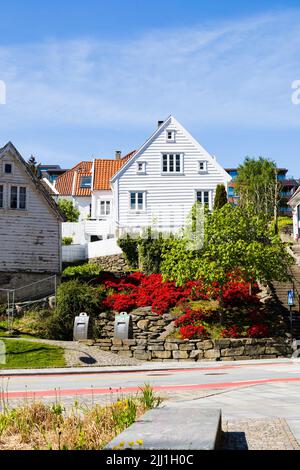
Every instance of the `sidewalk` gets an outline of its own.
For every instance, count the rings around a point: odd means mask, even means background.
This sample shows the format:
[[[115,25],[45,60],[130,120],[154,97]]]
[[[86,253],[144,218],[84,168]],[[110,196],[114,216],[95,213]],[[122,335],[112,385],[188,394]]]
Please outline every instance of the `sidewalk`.
[[[281,364],[293,362],[298,362],[300,367],[300,359],[279,358],[277,359],[253,360],[235,361],[197,361],[165,362],[144,362],[139,365],[126,366],[126,365],[94,367],[81,367],[38,369],[2,369],[0,372],[0,377],[7,376],[63,375],[79,375],[88,374],[86,375],[105,373],[112,373],[117,372],[122,373],[138,371],[173,370],[196,369],[224,369],[243,366],[254,366],[268,364]]]

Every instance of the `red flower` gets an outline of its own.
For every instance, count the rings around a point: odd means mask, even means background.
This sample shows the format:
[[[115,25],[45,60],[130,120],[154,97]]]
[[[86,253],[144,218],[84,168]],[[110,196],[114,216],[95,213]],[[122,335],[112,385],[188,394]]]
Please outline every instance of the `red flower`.
[[[182,338],[185,339],[192,339],[196,338],[207,337],[206,331],[204,326],[200,326],[188,325],[180,328],[180,333]]]
[[[247,336],[251,338],[264,338],[269,336],[270,332],[268,325],[262,324],[257,324],[248,328],[247,332]]]
[[[237,326],[232,326],[234,327],[229,327],[221,331],[221,337],[226,338],[237,338],[241,337],[241,332],[239,327]]]

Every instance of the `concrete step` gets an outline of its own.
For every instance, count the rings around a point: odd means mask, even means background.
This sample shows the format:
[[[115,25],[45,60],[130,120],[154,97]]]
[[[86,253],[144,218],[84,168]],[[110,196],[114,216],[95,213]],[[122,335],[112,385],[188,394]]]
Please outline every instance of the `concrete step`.
[[[201,404],[187,402],[170,402],[148,412],[126,430],[109,443],[106,449],[111,450],[119,446],[121,442],[126,444],[122,449],[145,450],[214,450],[220,448],[222,429],[221,412],[219,409],[201,410]],[[143,445],[128,446],[129,444],[138,440],[143,441]]]

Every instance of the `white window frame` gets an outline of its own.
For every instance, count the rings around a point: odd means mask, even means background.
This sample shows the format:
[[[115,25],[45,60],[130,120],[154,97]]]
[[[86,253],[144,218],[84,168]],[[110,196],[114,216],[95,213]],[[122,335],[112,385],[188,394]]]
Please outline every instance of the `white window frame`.
[[[3,174],[4,175],[9,176],[13,176],[14,174],[14,166],[13,162],[9,161],[6,160],[6,162],[4,159],[3,164],[2,170]],[[5,170],[5,165],[11,165],[12,170],[11,173],[6,173]]]
[[[129,211],[135,213],[137,213],[146,212],[147,202],[146,200],[147,192],[143,190],[131,190],[133,191],[129,191]],[[143,196],[143,208],[141,209],[138,208],[138,194],[142,194]],[[135,208],[132,208],[131,205],[131,196],[132,194],[136,194],[135,203]]]
[[[202,193],[201,201],[199,201],[202,205],[204,202],[204,193],[206,193],[206,191],[209,195],[209,200],[208,207],[210,211],[213,209],[214,190],[205,188],[203,189],[196,189],[195,192],[195,201],[198,201],[198,193]]]
[[[138,161],[136,164],[136,170],[137,174],[146,174],[146,162]],[[142,169],[139,169],[139,166],[142,165]]]
[[[166,142],[169,143],[176,143],[176,130],[170,129],[166,129]],[[171,136],[169,139],[169,134],[171,134]]]
[[[201,160],[199,161],[198,162],[198,172],[204,174],[202,173],[207,173],[208,169],[208,164],[207,160]],[[200,167],[203,165],[203,168]]]
[[[28,187],[25,185],[11,184],[9,187],[9,191],[8,206],[9,210],[16,211],[20,211],[24,212],[28,210]],[[17,187],[17,206],[16,208],[12,208],[11,205],[11,191],[12,187]],[[25,208],[20,208],[20,188],[25,188],[26,190],[26,204]]]
[[[184,154],[179,152],[163,152],[161,155],[161,174],[164,175],[183,175],[184,173]],[[179,172],[175,171],[170,171],[170,155],[172,155],[175,157],[174,162],[174,168],[176,168],[176,156],[180,154],[180,170]],[[163,163],[165,154],[169,158],[167,159],[168,163],[167,165],[168,167],[168,171],[163,171],[163,167],[164,167]]]
[[[110,199],[100,199],[99,202],[99,217],[110,217],[112,213],[112,200]],[[101,211],[102,203],[104,203],[105,213],[105,214],[102,214]],[[110,213],[108,214],[106,213],[107,211],[107,207],[109,203],[110,209]]]

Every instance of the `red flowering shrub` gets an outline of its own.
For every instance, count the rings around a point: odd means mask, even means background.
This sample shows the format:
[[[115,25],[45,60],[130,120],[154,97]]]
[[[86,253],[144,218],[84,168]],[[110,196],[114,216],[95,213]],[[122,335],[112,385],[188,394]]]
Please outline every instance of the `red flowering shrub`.
[[[250,294],[249,289],[249,284],[244,282],[230,281],[224,288],[222,293],[223,303],[225,307],[228,306],[234,307],[235,306],[241,306],[248,305],[259,304],[260,301],[256,294]]]
[[[223,330],[222,331],[220,335],[224,338],[237,338],[241,337],[241,331],[240,327],[236,326],[231,326],[233,327],[229,327]]]
[[[207,334],[204,326],[186,325],[188,326],[182,326],[180,329],[180,333],[182,338],[185,339],[192,339],[196,338],[207,337]]]
[[[270,333],[268,325],[262,324],[257,324],[248,328],[247,332],[247,336],[251,338],[263,338],[268,337],[269,333]]]
[[[128,312],[136,307],[136,303],[135,296],[131,294],[120,293],[118,294],[113,294],[109,296],[103,301],[103,305],[109,309],[115,310],[119,312],[124,311]]]
[[[185,314],[180,317],[175,321],[175,325],[176,327],[183,326],[187,326],[192,324],[192,325],[203,320],[205,315],[202,311],[194,311],[190,309],[187,309]]]

